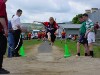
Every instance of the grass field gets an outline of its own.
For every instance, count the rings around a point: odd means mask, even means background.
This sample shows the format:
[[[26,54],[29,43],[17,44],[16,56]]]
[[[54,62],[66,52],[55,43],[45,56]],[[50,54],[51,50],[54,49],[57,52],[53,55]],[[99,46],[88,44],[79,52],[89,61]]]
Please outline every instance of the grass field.
[[[37,41],[37,39],[33,39],[35,40],[24,40],[23,45],[25,50],[29,50],[31,47],[40,43],[41,43],[41,41]]]
[[[77,42],[75,41],[68,41],[67,39],[67,44],[70,52],[72,56],[73,55],[76,55],[77,51],[76,45],[77,47]],[[100,46],[94,46],[94,50],[95,56],[96,58],[100,58]],[[64,48],[65,44],[64,41],[62,44],[60,40],[56,40],[55,45],[59,47],[60,49],[61,47],[64,52]],[[81,47],[81,54],[83,57],[84,53],[84,49],[82,45]]]

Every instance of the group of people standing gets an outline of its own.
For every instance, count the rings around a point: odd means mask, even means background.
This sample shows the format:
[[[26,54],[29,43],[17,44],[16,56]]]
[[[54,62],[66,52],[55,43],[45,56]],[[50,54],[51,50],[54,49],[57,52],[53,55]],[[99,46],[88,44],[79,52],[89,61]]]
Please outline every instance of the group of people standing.
[[[46,32],[44,31],[40,31],[36,34],[38,35],[38,40],[41,40],[41,38],[44,42],[46,39]]]
[[[19,56],[19,51],[21,47],[23,42],[22,41],[21,31],[22,32],[21,26],[20,17],[22,13],[22,10],[20,9],[18,9],[16,13],[16,15],[13,15],[11,21],[9,21],[8,26],[8,57],[19,57],[20,55]]]
[[[79,19],[82,24],[81,28],[80,29],[80,37],[77,44],[77,56],[80,56],[80,45],[83,44],[85,51],[85,56],[89,56],[94,57],[93,43],[95,42],[95,35],[94,26],[95,24],[89,19],[88,14],[82,14],[84,15],[79,18]]]

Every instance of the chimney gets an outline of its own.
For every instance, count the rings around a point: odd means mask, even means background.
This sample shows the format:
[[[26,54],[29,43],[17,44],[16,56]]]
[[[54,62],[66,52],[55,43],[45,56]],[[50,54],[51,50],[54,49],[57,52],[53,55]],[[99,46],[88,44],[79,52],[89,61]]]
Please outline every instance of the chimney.
[[[97,8],[93,8],[91,9],[92,13],[97,11],[99,9]]]

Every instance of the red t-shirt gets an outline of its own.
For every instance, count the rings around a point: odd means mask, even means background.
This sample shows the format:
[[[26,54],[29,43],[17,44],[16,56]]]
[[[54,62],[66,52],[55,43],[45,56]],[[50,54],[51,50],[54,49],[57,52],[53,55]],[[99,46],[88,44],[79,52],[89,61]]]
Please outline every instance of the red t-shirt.
[[[5,18],[7,27],[8,27],[8,22],[6,10],[6,4],[2,1],[0,0],[0,18]],[[3,28],[0,22],[0,32],[2,32]]]
[[[62,32],[62,36],[66,36],[66,33],[64,32]]]
[[[38,36],[39,37],[41,37],[41,33],[39,31]]]
[[[54,23],[54,27],[57,29],[58,29],[58,25],[55,21]],[[44,22],[43,24],[47,27],[49,24],[49,22]]]
[[[42,37],[45,37],[46,34],[44,33],[46,32],[42,32]]]
[[[29,32],[28,37],[31,37],[31,33],[30,34]]]
[[[94,29],[96,30],[100,28],[98,24],[95,24]]]

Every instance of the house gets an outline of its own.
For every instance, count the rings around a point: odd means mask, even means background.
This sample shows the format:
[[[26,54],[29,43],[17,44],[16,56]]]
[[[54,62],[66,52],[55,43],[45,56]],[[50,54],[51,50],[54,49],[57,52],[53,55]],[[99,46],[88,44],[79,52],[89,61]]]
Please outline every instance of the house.
[[[86,12],[89,16],[89,17],[94,23],[99,22],[100,24],[100,9],[96,8],[92,8],[91,10],[85,10]]]
[[[59,24],[60,28],[59,29],[59,36],[61,36],[61,34],[60,34],[64,28],[65,32],[66,30],[67,35],[70,35],[70,34],[73,35],[79,35],[79,30],[81,26],[81,24]],[[67,36],[67,37],[68,37],[69,36]]]

